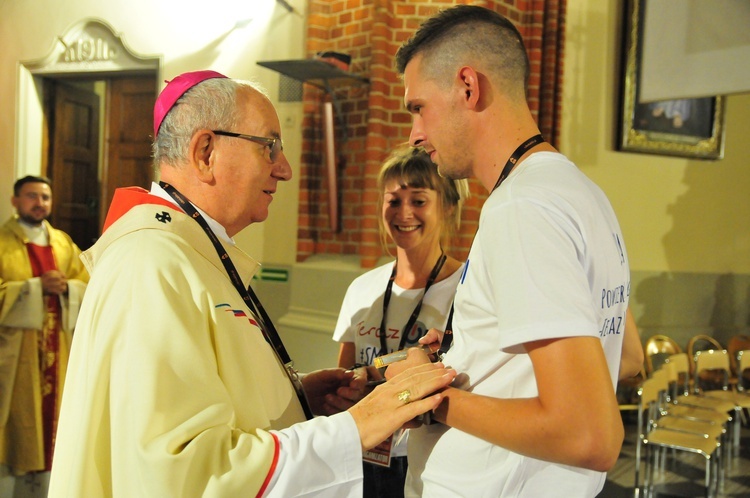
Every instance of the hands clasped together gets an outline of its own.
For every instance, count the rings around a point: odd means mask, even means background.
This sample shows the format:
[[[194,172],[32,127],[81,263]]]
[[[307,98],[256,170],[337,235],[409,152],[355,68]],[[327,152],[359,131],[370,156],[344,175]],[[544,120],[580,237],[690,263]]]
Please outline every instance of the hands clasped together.
[[[64,274],[57,270],[50,270],[41,275],[42,286],[44,294],[53,295],[61,295],[67,293],[67,279]]]
[[[401,363],[399,372],[393,375],[389,373],[387,382],[382,383],[369,390],[367,367],[354,370],[334,369],[318,370],[305,375],[301,379],[309,402],[314,413],[328,415],[346,410],[350,412],[358,428],[363,450],[375,447],[395,431],[416,417],[437,407],[443,399],[441,391],[452,382],[456,375],[456,371],[446,367],[441,363],[431,363],[424,353],[417,359],[418,349],[409,352],[409,358]]]

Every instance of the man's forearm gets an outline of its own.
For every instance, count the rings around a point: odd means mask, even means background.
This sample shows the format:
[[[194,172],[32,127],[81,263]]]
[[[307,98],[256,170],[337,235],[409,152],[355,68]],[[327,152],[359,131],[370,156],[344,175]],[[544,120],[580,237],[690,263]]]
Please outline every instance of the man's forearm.
[[[446,398],[436,410],[435,419],[455,428],[517,453],[543,460],[605,472],[616,462],[624,435],[621,417],[606,362],[598,339],[591,337],[575,337],[526,344],[533,366],[538,396],[508,399],[479,395],[450,387],[445,393]]]

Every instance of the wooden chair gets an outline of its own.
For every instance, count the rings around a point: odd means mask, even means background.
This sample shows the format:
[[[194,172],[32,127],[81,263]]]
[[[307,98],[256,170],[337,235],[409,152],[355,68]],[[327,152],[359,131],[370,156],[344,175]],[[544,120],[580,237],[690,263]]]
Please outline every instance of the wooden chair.
[[[669,357],[666,361],[662,368],[667,374],[669,383],[668,400],[674,404],[678,404],[709,409],[724,413],[733,411],[735,407],[733,402],[699,395],[699,394],[689,388],[692,383],[692,379],[690,379],[688,361],[686,353],[679,353]],[[727,421],[732,420],[729,417]]]
[[[729,356],[727,350],[709,350],[696,352],[695,359],[694,390],[708,397],[712,397],[732,402],[735,406],[735,415],[733,435],[733,451],[735,455],[739,454],[741,419],[743,415],[743,410],[750,408],[750,395],[730,389],[729,380],[731,374]],[[718,386],[713,382],[709,382],[705,379],[712,379],[716,376],[701,375],[706,370],[712,370],[724,380]]]
[[[735,383],[740,376],[738,369],[738,355],[740,351],[746,350],[750,350],[750,336],[746,335],[736,335],[731,337],[727,344],[727,350],[729,355],[732,377],[730,380],[730,384]]]
[[[639,436],[636,445],[635,491],[637,496],[651,496],[654,484],[654,470],[666,457],[664,450],[682,451],[701,455],[705,460],[705,478],[706,496],[718,496],[721,479],[721,455],[719,449],[721,445],[717,438],[706,434],[694,426],[689,431],[684,429],[670,429],[659,426],[668,415],[662,414],[661,405],[663,395],[667,388],[667,374],[661,370],[654,373],[649,379],[645,380],[639,390],[638,427]],[[643,488],[641,488],[640,475],[642,460],[645,464]],[[640,457],[643,449],[646,458]],[[708,427],[706,424],[699,427]]]
[[[667,374],[668,388],[664,408],[665,413],[678,417],[709,424],[713,426],[712,430],[706,431],[706,435],[721,436],[721,441],[725,448],[727,457],[731,456],[730,450],[733,446],[733,440],[727,432],[726,427],[733,419],[733,415],[735,411],[735,403],[732,401],[695,394],[690,389],[688,360],[686,353],[679,353],[669,357],[661,369]],[[681,424],[672,424],[670,428],[679,428]],[[719,430],[719,435],[714,433]]]
[[[687,344],[687,352],[690,362],[690,370],[691,376],[694,375],[695,369],[695,364],[694,360],[696,352],[707,350],[724,350],[723,346],[715,339],[708,335],[700,334],[692,337]]]
[[[750,349],[739,351],[736,356],[737,358],[737,381],[735,385],[737,392],[750,393]],[[746,409],[743,412],[745,422],[746,421],[750,421],[750,410]]]
[[[737,391],[742,392],[750,392],[750,349],[737,352],[737,369],[738,381],[736,385]]]
[[[617,382],[616,395],[620,411],[625,411],[636,410],[638,406],[637,391],[641,384],[647,377],[645,362],[645,355],[644,357],[644,364],[642,365],[639,373],[633,377],[629,378],[621,379]]]
[[[672,369],[676,377],[673,388],[670,392],[673,398],[687,395],[691,392],[692,380],[690,373],[689,361],[687,353],[675,353],[677,354],[670,355],[665,362],[665,366],[669,365]]]
[[[649,338],[644,345],[644,353],[646,364],[646,372],[649,376],[661,366],[670,355],[683,352],[680,346],[672,339],[665,335],[657,334]]]

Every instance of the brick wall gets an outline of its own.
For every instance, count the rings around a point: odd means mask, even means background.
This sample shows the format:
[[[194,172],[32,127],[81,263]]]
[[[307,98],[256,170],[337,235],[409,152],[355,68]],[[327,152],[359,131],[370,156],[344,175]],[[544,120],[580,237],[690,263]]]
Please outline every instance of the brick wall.
[[[306,85],[304,94],[303,151],[300,175],[300,205],[297,260],[302,261],[314,254],[358,254],[363,268],[373,267],[383,253],[378,233],[376,177],[381,164],[395,145],[408,141],[411,119],[403,104],[403,85],[394,68],[394,56],[400,45],[414,33],[422,21],[442,8],[459,3],[474,3],[496,10],[515,22],[525,39],[532,65],[529,98],[531,109],[537,114],[540,107],[540,83],[546,69],[548,79],[562,73],[561,66],[544,63],[542,52],[545,41],[546,9],[556,2],[514,0],[473,2],[443,0],[310,0],[307,39],[308,57],[322,51],[342,52],[351,56],[350,72],[369,78],[369,84],[340,85],[332,89],[340,108],[337,137],[340,231],[334,232],[329,228],[328,207],[328,183],[325,167],[322,103],[327,97],[325,91]],[[464,207],[460,232],[446,250],[459,259],[466,259],[486,193],[476,180],[470,180],[472,195]],[[553,91],[552,100],[544,102],[545,116],[557,110],[559,105]],[[551,134],[543,128],[543,133],[555,143],[556,135],[554,126]],[[556,115],[552,114],[550,125],[557,121]]]

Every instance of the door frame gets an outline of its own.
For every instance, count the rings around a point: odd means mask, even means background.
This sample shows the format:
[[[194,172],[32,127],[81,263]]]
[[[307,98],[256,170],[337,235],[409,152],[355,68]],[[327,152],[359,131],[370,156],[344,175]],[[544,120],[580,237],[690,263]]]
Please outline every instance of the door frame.
[[[63,34],[53,38],[54,46],[47,55],[39,59],[19,62],[17,75],[15,144],[13,161],[16,178],[28,175],[39,175],[47,170],[48,143],[45,135],[44,98],[44,78],[105,79],[118,76],[153,74],[157,91],[162,71],[162,56],[143,56],[131,50],[124,41],[121,35],[117,34],[107,22],[98,18],[89,17],[74,24]]]

